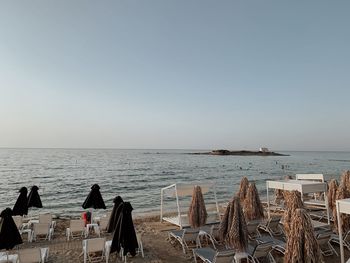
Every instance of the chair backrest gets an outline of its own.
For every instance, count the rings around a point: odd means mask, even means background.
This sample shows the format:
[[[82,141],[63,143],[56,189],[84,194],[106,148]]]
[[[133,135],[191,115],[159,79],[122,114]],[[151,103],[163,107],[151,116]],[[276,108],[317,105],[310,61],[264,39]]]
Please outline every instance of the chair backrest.
[[[324,182],[324,175],[322,174],[296,174],[296,180],[304,180],[315,181]]]
[[[231,250],[227,251],[225,251],[217,252],[214,257],[213,262],[214,263],[232,263],[234,259],[235,251]]]
[[[199,235],[199,230],[197,229],[185,229],[183,233],[183,237],[182,238],[185,242],[188,241],[196,241]]]
[[[92,239],[87,239],[86,241],[87,251],[88,253],[92,253],[102,251],[104,251],[106,238],[94,238]]]
[[[247,228],[248,234],[256,233],[259,223],[260,222],[254,221],[249,221],[247,224]]]
[[[52,222],[52,214],[50,213],[47,213],[43,214],[39,214],[39,223],[46,223],[51,224]]]
[[[273,243],[261,243],[263,244],[258,244],[255,248],[252,256],[255,258],[257,258],[266,257],[272,248]]]
[[[279,228],[279,226],[281,218],[279,217],[273,217],[272,219],[272,217],[268,220],[268,224],[267,225],[270,229],[274,231],[274,230],[278,230]]]
[[[109,218],[107,217],[102,217],[100,220],[99,224],[100,230],[106,230],[109,222]]]
[[[325,244],[327,244],[331,237],[331,234],[333,233],[329,232],[326,232],[318,234],[316,238],[319,245],[321,246]]]
[[[19,229],[21,228],[23,224],[23,220],[22,216],[18,215],[14,216],[12,216],[13,219],[18,229]]]
[[[70,231],[73,232],[79,232],[84,231],[85,227],[85,223],[83,219],[73,219],[71,220],[70,221]]]
[[[22,249],[18,250],[18,255],[19,263],[34,263],[41,262],[41,253],[40,248],[28,248],[26,249]]]
[[[216,224],[212,226],[210,231],[210,235],[215,239],[217,240],[220,239],[220,233],[219,235],[220,225]]]
[[[33,230],[36,236],[37,235],[48,235],[49,233],[50,225],[47,223],[35,223],[33,229]]]

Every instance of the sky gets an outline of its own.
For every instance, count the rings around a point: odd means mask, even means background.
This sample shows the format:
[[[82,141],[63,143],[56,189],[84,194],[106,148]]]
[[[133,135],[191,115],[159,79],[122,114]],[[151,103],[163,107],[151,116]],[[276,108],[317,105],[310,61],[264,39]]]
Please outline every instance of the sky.
[[[350,2],[314,0],[307,1],[233,0],[228,1],[188,0],[111,1],[71,0],[22,1],[13,0],[0,2],[0,147],[117,148],[180,149],[257,149],[264,146],[274,150],[319,150],[350,151],[350,73]]]

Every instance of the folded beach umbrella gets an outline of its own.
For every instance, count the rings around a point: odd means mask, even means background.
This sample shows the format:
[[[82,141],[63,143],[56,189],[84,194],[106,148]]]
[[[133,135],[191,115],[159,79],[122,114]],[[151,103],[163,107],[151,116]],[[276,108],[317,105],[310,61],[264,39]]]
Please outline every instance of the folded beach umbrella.
[[[336,179],[331,179],[331,180],[328,184],[328,190],[327,195],[329,208],[332,212],[333,211],[336,209],[336,196],[338,187],[338,183]]]
[[[132,218],[132,212],[133,208],[129,202],[125,202],[121,204],[122,208],[120,215],[118,219],[116,227],[113,235],[111,247],[111,252],[116,252],[114,251],[120,252],[121,248],[123,248],[123,252],[125,257],[129,252],[131,256],[135,256],[138,248],[138,244],[135,230]]]
[[[232,248],[239,252],[243,252],[246,251],[248,243],[248,232],[246,223],[241,205],[239,196],[235,196],[226,209],[224,217],[220,224],[219,234],[221,239],[228,245]]]
[[[35,185],[33,186],[32,187],[28,197],[28,208],[33,207],[40,208],[44,207],[42,205],[41,199],[38,192],[39,188]]]
[[[243,177],[241,180],[239,189],[238,194],[240,198],[241,203],[243,203],[244,199],[245,199],[249,184],[249,182],[247,178],[248,177]]]
[[[285,200],[285,209],[283,217],[283,223],[286,235],[289,233],[292,221],[292,217],[293,213],[296,209],[303,208],[304,206],[301,197],[301,193],[297,191],[293,190],[295,191],[286,191],[284,192]]]
[[[26,187],[23,187],[19,190],[20,194],[13,208],[13,215],[21,215],[19,216],[27,215],[28,213],[28,200],[27,195],[28,191]]]
[[[344,184],[345,188],[346,186],[347,191],[349,191],[350,193],[350,171],[345,171],[341,176],[341,184]]]
[[[106,207],[104,201],[100,192],[100,188],[98,184],[94,184],[91,188],[91,190],[87,197],[82,206],[85,209],[91,208],[98,209],[106,209]]]
[[[0,250],[3,249],[8,250],[12,249],[17,245],[23,243],[21,236],[15,223],[12,217],[13,214],[11,209],[7,208],[1,212],[0,217],[1,217],[0,224]]]
[[[247,192],[246,197],[244,201],[244,207],[243,209],[245,217],[247,221],[263,219],[264,217],[264,211],[255,183],[251,182],[249,186]]]
[[[311,262],[324,262],[319,245],[315,236],[311,218],[305,209],[298,208],[292,212],[290,231],[287,236],[286,251],[284,258],[284,262],[288,263]]]
[[[197,228],[206,224],[207,216],[208,216],[205,205],[203,196],[202,191],[200,186],[195,186],[193,190],[192,199],[188,213],[189,222],[192,228]]]
[[[119,196],[118,196],[113,200],[114,204],[110,217],[107,228],[107,232],[110,233],[111,233],[114,231],[117,224],[118,219],[122,209],[123,199]]]

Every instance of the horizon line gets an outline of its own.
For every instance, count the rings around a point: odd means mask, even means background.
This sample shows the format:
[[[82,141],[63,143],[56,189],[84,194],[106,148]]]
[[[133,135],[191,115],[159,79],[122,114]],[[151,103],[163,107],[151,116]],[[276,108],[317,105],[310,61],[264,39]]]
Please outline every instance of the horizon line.
[[[189,151],[187,150],[202,151],[209,151],[221,149],[225,149],[226,150],[228,148],[207,149],[201,148],[203,149],[189,148],[128,148],[106,147],[1,147],[0,145],[0,149],[32,149],[41,150],[39,149],[46,150],[52,149],[71,150],[182,150]],[[350,150],[274,150],[271,152],[350,152]],[[228,149],[231,151],[252,151],[257,149],[238,149],[240,150],[234,149]]]

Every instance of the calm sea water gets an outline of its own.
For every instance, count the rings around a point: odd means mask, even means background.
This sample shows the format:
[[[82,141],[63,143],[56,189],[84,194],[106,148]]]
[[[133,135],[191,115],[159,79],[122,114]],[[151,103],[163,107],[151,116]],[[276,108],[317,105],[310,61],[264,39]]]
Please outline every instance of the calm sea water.
[[[265,187],[265,181],[269,179],[280,179],[287,175],[292,175],[296,173],[323,173],[329,178],[338,178],[344,170],[350,169],[350,153],[346,152],[282,152],[291,155],[282,157],[258,157],[218,156],[194,155],[184,154],[196,151],[174,150],[138,150],[74,149],[0,149],[0,208],[12,207],[16,201],[20,187],[25,186],[29,188],[33,185],[38,185],[44,207],[41,211],[50,211],[56,214],[65,215],[76,215],[82,212],[81,206],[90,190],[91,185],[97,182],[100,186],[102,195],[108,208],[113,206],[112,200],[117,194],[133,204],[135,213],[141,213],[159,211],[160,201],[160,189],[176,182],[199,182],[214,181],[217,185],[217,196],[220,201],[227,201],[237,189],[240,180],[243,176],[247,176],[249,180],[255,180],[259,189],[263,194]]]

